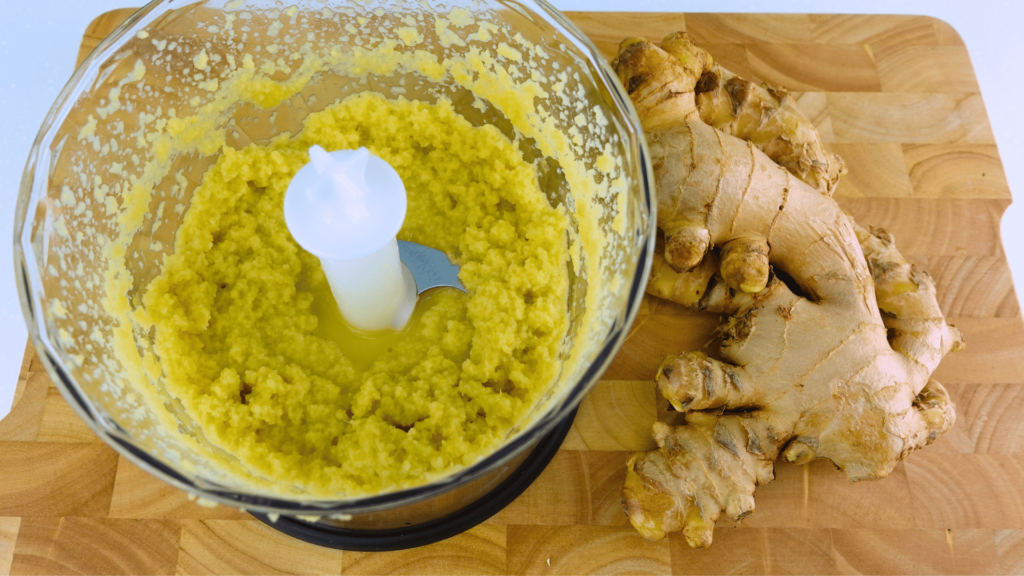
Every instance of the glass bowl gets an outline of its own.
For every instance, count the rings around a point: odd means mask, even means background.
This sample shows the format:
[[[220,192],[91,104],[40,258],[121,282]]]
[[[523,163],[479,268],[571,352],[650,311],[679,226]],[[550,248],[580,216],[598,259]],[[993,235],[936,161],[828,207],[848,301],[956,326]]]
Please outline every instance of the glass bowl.
[[[572,413],[601,375],[625,339],[646,285],[655,237],[653,180],[639,121],[622,86],[595,47],[566,18],[542,0],[483,0],[444,2],[299,0],[292,2],[217,0],[190,2],[158,0],[138,11],[98,46],[75,73],[46,118],[31,151],[20,190],[15,225],[15,266],[22,307],[32,342],[51,377],[73,408],[103,440],[136,465],[201,499],[273,515],[325,518],[355,528],[389,528],[439,518],[478,498],[509,476],[543,436]],[[229,146],[263,143],[283,131],[297,132],[305,116],[342,97],[368,90],[415,100],[451,99],[457,111],[474,125],[493,124],[517,143],[525,158],[537,167],[541,188],[553,206],[564,205],[572,222],[570,237],[594,236],[569,267],[568,330],[561,350],[562,372],[497,450],[454,472],[421,485],[382,494],[327,497],[305,493],[303,486],[282,486],[233,465],[238,460],[211,443],[142,359],[154,336],[131,321],[142,291],[159,272],[162,258],[173,250],[175,233],[192,194],[221,149],[184,141],[189,130],[220,134]],[[284,97],[254,94],[233,100],[220,89],[242,68],[281,88]],[[466,64],[482,54],[488,64],[467,72]],[[388,67],[365,55],[396,54]],[[410,64],[425,57],[441,66],[435,70]],[[126,194],[134,186],[144,186],[147,194]]]

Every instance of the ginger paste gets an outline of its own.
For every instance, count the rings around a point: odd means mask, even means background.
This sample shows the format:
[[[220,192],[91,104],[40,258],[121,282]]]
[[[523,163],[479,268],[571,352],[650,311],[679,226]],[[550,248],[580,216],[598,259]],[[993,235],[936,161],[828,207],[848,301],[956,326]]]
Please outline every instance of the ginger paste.
[[[430,104],[363,92],[307,117],[299,135],[282,135],[266,146],[228,147],[205,174],[176,235],[174,250],[144,294],[145,315],[155,328],[155,350],[160,359],[168,392],[177,397],[208,438],[266,479],[300,485],[311,493],[346,495],[375,493],[418,484],[472,463],[497,448],[560,371],[559,347],[567,331],[568,253],[565,209],[552,207],[539,188],[535,169],[523,159],[518,148],[493,126],[473,127],[445,100]],[[283,216],[283,196],[292,177],[308,160],[307,149],[316,143],[331,151],[364,146],[396,168],[408,191],[408,214],[398,238],[439,248],[461,267],[460,277],[469,294],[446,288],[421,301],[416,321],[375,358],[360,360],[324,332],[330,291],[317,259],[300,248],[288,232]]]

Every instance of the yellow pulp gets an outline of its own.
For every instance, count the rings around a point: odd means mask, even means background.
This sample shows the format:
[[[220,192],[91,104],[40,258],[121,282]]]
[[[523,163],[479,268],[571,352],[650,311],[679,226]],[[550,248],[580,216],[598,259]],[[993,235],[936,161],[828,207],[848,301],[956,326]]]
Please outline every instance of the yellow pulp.
[[[552,207],[538,186],[536,170],[523,160],[518,148],[494,127],[473,127],[444,100],[432,105],[364,92],[309,116],[297,136],[283,135],[268,145],[224,150],[196,190],[175,239],[174,251],[143,296],[144,314],[155,328],[155,347],[168,391],[176,396],[211,441],[269,480],[303,486],[310,495],[331,496],[373,493],[419,484],[471,463],[494,450],[558,374],[560,346],[567,330],[568,260],[567,217],[563,209]],[[343,328],[318,259],[299,248],[283,223],[283,196],[292,177],[308,160],[307,150],[315,143],[329,150],[365,147],[395,167],[407,189],[409,210],[399,238],[443,250],[461,267],[460,278],[469,291],[438,290],[420,305],[415,322],[400,335],[366,338]]]
[[[342,350],[347,358],[357,370],[366,370],[380,357],[395,350],[406,339],[415,333],[427,310],[439,301],[435,296],[440,291],[451,291],[455,288],[443,288],[426,292],[418,300],[414,311],[406,327],[399,331],[387,329],[376,331],[367,331],[356,328],[349,324],[340,312],[333,294],[328,284],[322,283],[310,289],[313,296],[311,310],[319,320],[317,328],[313,331],[313,335],[334,343]]]

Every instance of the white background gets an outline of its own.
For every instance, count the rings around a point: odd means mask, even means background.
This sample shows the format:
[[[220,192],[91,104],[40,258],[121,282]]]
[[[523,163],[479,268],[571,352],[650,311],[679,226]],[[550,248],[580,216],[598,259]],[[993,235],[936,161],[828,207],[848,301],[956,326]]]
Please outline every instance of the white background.
[[[0,0],[0,13],[4,21],[4,32],[0,37],[0,195],[0,417],[9,411],[27,336],[14,283],[12,249],[14,210],[21,175],[31,143],[48,109],[71,74],[80,39],[90,21],[103,12],[132,4],[131,0]],[[1024,195],[1024,168],[1019,161],[1024,155],[1024,32],[1024,2],[1003,0],[780,0],[776,2],[727,0],[551,0],[560,10],[587,10],[725,12],[866,13],[922,14],[941,18],[957,29],[968,46],[1012,191]],[[1018,282],[1024,282],[1024,207],[1012,206],[1003,219],[1003,237],[1013,274]]]

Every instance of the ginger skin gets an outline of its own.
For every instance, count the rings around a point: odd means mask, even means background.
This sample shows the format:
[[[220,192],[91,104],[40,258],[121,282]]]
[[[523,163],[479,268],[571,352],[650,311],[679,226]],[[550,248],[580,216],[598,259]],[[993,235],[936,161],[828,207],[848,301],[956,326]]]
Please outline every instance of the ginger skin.
[[[838,155],[830,153],[825,149],[813,125],[797,107],[785,89],[755,84],[743,79],[716,63],[707,52],[693,45],[684,33],[678,32],[667,36],[661,43],[662,49],[676,57],[703,64],[695,89],[696,101],[701,120],[722,132],[752,143],[780,166],[826,195],[831,196],[841,176],[848,172],[845,163]]]
[[[710,54],[692,44],[683,31],[668,35],[662,42],[660,55],[645,53],[650,71],[637,70],[639,79],[648,73],[657,73],[658,62],[673,57],[685,72],[687,83],[694,82],[692,89],[700,119],[720,132],[734,136],[755,146],[776,163],[823,194],[831,197],[841,176],[847,172],[846,164],[839,156],[826,151],[813,125],[796,106],[785,89],[754,84],[739,77],[714,62]],[[706,252],[710,239],[705,229],[695,228],[674,214],[659,212],[659,225],[666,234],[665,261],[677,271],[686,271],[697,264],[699,254]],[[750,279],[744,287],[735,273],[722,274],[733,288],[753,292],[763,289],[767,281],[768,261],[767,256],[757,257],[749,250],[744,250],[746,264],[731,265],[728,258],[723,258],[723,268],[730,272],[736,267],[753,267],[748,271],[735,271],[743,275],[750,274]],[[647,43],[643,38],[627,38],[620,47],[620,57],[630,43]]]
[[[814,175],[780,167],[754,144],[714,128],[704,121],[695,91],[711,58],[677,34],[666,37],[667,51],[643,39],[626,39],[613,63],[642,120],[655,169],[660,227],[665,235],[664,255],[656,255],[648,292],[703,311],[728,315],[719,331],[721,360],[693,351],[666,359],[655,376],[659,391],[686,418],[683,426],[654,425],[658,450],[634,455],[628,462],[622,504],[633,525],[645,537],[656,540],[680,529],[690,546],[709,546],[715,521],[723,513],[737,521],[753,511],[755,487],[773,480],[775,460],[780,456],[796,464],[827,457],[853,481],[885,477],[910,452],[929,443],[954,424],[954,407],[942,386],[929,377],[945,354],[964,347],[960,332],[945,323],[930,277],[905,262],[886,231],[860,229],[837,205]],[[785,271],[800,295],[771,270]],[[808,140],[820,142],[807,122]]]

